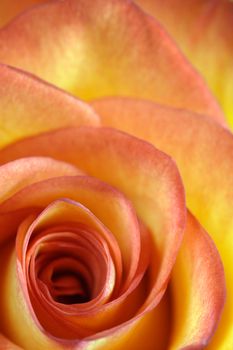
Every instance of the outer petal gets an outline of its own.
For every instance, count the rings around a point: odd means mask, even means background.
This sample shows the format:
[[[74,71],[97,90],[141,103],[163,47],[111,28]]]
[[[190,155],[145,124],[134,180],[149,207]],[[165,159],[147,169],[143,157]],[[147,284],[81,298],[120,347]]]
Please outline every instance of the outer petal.
[[[32,5],[33,5],[45,2],[47,0],[19,0],[21,1],[13,0],[10,1],[6,0],[1,0],[0,7],[0,28],[4,25],[15,16]]]
[[[169,349],[202,349],[208,344],[217,326],[225,300],[225,287],[224,270],[219,255],[215,246],[211,240],[192,215],[188,215],[186,232],[172,273],[171,288],[173,312],[173,324],[172,335]]]
[[[99,118],[90,107],[84,103],[48,84],[37,79],[30,75],[18,70],[0,64],[0,147],[4,145],[12,142],[18,139],[45,131],[69,126],[92,125],[98,125]]]
[[[149,102],[117,99],[94,102],[96,110],[102,115],[102,121],[104,125],[112,126],[147,140],[173,157],[177,163],[185,185],[188,206],[213,238],[223,261],[227,282],[228,297],[220,325],[211,343],[208,348],[222,350],[233,348],[233,301],[231,297],[233,290],[232,278],[233,224],[232,208],[233,204],[233,138],[232,134],[204,116],[200,116],[183,111],[159,107]]]
[[[141,97],[161,103],[183,108],[197,112],[204,112],[222,120],[222,115],[217,104],[207,89],[202,79],[192,68],[176,47],[172,41],[158,23],[144,13],[130,1],[120,0],[80,0],[66,0],[64,1],[54,1],[30,11],[19,17],[7,27],[0,32],[0,61],[25,69],[62,88],[84,99],[90,99],[103,96],[116,95]]]
[[[233,110],[232,106],[233,86],[233,66],[232,62],[233,50],[232,23],[233,23],[233,4],[231,0],[193,0],[189,1],[177,0],[167,0],[163,1],[157,0],[135,0],[145,11],[151,14],[162,23],[171,35],[175,38],[182,49],[190,60],[198,70],[202,73],[213,92],[217,97],[228,117],[229,123],[233,128]]]

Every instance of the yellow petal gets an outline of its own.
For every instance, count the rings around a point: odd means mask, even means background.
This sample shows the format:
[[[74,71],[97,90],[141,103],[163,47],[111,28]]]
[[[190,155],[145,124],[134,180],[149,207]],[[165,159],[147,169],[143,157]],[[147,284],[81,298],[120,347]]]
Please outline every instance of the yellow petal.
[[[65,127],[85,125],[99,125],[98,117],[88,105],[80,101],[52,86],[26,73],[0,64],[0,147],[25,137],[47,131]]]
[[[223,267],[217,249],[207,234],[201,227],[193,216],[189,213],[188,217],[186,230],[182,244],[172,273],[171,282],[171,293],[173,312],[172,334],[169,349],[173,350],[180,349],[185,349],[191,347],[195,349],[200,349],[205,348],[216,330],[225,301],[225,280]]]

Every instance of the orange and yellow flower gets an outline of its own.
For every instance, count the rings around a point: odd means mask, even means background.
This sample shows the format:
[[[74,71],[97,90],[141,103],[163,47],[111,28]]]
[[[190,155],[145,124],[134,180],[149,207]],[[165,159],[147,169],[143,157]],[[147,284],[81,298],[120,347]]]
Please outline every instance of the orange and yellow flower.
[[[223,111],[212,93],[216,95],[230,121],[230,94],[232,90],[229,22],[233,15],[232,3],[221,1],[215,6],[210,0],[204,5],[197,0],[188,7],[184,1],[161,1],[95,0],[54,0],[48,2],[40,1],[2,2],[0,38],[0,221],[1,227],[0,244],[0,349],[96,350],[109,349],[181,350],[200,349],[227,350],[233,348],[232,253],[233,215],[233,138]],[[10,21],[18,13],[30,5],[35,5]],[[192,63],[202,72],[203,76],[196,71]]]

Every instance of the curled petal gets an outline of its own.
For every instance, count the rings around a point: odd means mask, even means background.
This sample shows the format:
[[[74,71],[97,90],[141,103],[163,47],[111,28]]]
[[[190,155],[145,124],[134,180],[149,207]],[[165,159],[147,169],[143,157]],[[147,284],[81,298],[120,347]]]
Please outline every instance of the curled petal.
[[[173,310],[173,323],[172,334],[169,349],[202,349],[206,347],[214,333],[218,324],[225,300],[225,283],[224,272],[220,257],[214,244],[205,231],[200,226],[193,216],[189,213],[188,217],[186,230],[182,244],[172,273],[171,282],[171,294]]]
[[[0,192],[1,200],[3,201],[8,198],[21,189],[28,186],[30,184],[35,183],[42,180],[59,176],[70,175],[79,175],[84,174],[80,170],[70,164],[63,162],[57,161],[54,159],[43,157],[30,157],[20,159],[10,162],[5,165],[0,167]],[[10,237],[10,236],[14,231],[9,232],[7,229],[1,232],[0,243],[1,243]],[[14,222],[15,229],[19,223],[21,219],[21,215],[17,216],[17,213],[12,221],[10,222]],[[10,227],[11,225],[9,221]]]
[[[167,294],[165,295],[159,304],[155,309],[139,318],[134,323],[127,327],[121,327],[116,331],[109,334],[99,339],[89,339],[85,344],[85,350],[121,350],[126,347],[130,350],[140,350],[145,347],[145,343],[148,350],[166,350],[168,345],[170,326],[170,309],[169,298]]]
[[[1,273],[0,277],[2,286],[0,296],[1,319],[0,320],[1,329],[3,330],[6,337],[16,344],[22,343],[24,342],[19,340],[18,334],[20,334],[20,338],[27,341],[23,349],[33,349],[38,350],[42,348],[50,350],[63,350],[65,347],[46,337],[37,327],[34,321],[30,310],[22,292],[17,275],[15,249],[13,241],[3,248],[1,248]],[[11,343],[10,341],[7,345],[10,350],[15,350],[14,346],[18,349],[14,344],[11,349]],[[9,304],[9,294],[12,297]],[[14,317],[20,315],[23,317]],[[30,332],[27,330],[29,326]]]
[[[0,124],[0,147],[19,139],[42,132],[69,126],[92,125],[99,125],[99,121],[98,117],[88,105],[50,85],[22,71],[0,64],[0,78],[1,82],[0,89],[0,113],[1,117]]]
[[[117,0],[94,0],[68,1],[55,1],[31,10],[18,18],[0,32],[0,61],[26,70],[84,99],[91,99],[103,96],[125,96],[140,97],[156,101],[165,104],[215,116],[220,120],[225,120],[216,102],[206,87],[201,77],[192,68],[163,29],[160,24],[147,15],[131,1]]]
[[[35,183],[45,179],[61,176],[67,175],[83,175],[84,173],[76,167],[73,166],[73,165],[50,158],[44,157],[28,157],[15,160],[4,165],[0,169],[0,194],[1,202],[9,198],[15,193],[33,183]]]

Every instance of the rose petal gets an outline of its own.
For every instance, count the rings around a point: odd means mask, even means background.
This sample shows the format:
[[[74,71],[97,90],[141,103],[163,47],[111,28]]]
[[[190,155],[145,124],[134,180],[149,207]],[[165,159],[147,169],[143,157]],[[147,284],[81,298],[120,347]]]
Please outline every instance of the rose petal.
[[[13,241],[4,248],[1,248],[1,253],[0,257],[1,261],[1,272],[0,277],[1,281],[0,300],[1,317],[0,320],[1,330],[3,330],[6,337],[17,344],[22,343],[26,338],[26,343],[23,349],[33,349],[38,350],[42,348],[50,350],[63,350],[65,347],[57,343],[52,339],[50,339],[40,332],[31,316],[31,313],[26,300],[23,295],[16,272],[16,259],[14,245]],[[16,315],[22,315],[22,317],[16,317]],[[11,296],[10,303],[9,302],[9,295]],[[21,332],[17,332],[20,328]],[[30,331],[27,330],[29,326]]]
[[[218,106],[206,87],[202,79],[192,68],[179,51],[173,42],[157,22],[143,12],[131,2],[127,1],[84,0],[80,1],[69,0],[67,1],[55,1],[31,10],[18,18],[0,32],[0,61],[29,71],[46,80],[84,99],[91,99],[103,96],[118,95],[141,97],[174,106],[212,115],[223,121],[224,119]]]
[[[30,157],[26,158],[18,159],[0,167],[0,195],[2,202],[5,199],[9,198],[16,192],[30,184],[35,183],[42,180],[59,176],[70,175],[83,175],[83,173],[77,168],[70,164],[63,162],[57,161],[54,159],[43,157]],[[19,214],[15,213],[13,222],[9,215],[6,216],[9,220],[9,227],[11,227],[11,224],[16,225],[15,228],[17,228],[17,226],[20,222],[22,214],[27,215],[32,209],[28,210],[24,210],[18,213]],[[5,230],[2,230],[0,238],[0,244],[8,238],[14,231],[9,232],[9,231],[5,225]]]
[[[125,348],[128,350],[140,350],[146,347],[146,350],[166,350],[169,341],[170,319],[169,299],[168,295],[165,295],[157,307],[153,310],[134,322],[133,324],[127,327],[119,327],[118,331],[111,334],[106,335],[102,338],[93,340],[89,339],[86,343],[84,342],[86,350],[121,350]]]
[[[115,127],[141,138],[146,139],[170,155],[176,160],[185,185],[188,206],[214,240],[223,261],[226,276],[228,295],[233,295],[232,272],[232,247],[233,218],[232,214],[233,192],[233,135],[226,130],[206,117],[193,114],[188,112],[159,107],[150,102],[119,99],[112,99],[93,103],[96,109],[102,117],[102,121],[104,125]],[[228,296],[220,324],[209,348],[218,349],[233,348],[233,299]]]
[[[207,0],[203,1],[197,0],[188,1],[176,0],[158,1],[160,0],[135,0],[145,11],[155,16],[165,27],[172,36],[178,43],[189,59],[205,78],[214,93],[220,102],[228,118],[230,125],[233,126],[233,111],[232,107],[233,85],[233,67],[232,63],[233,47],[232,33],[233,11],[233,5],[231,0]]]
[[[33,5],[41,3],[46,2],[46,0],[19,0],[21,1],[13,0],[10,1],[6,0],[1,0],[0,7],[0,27],[1,27],[21,12]]]
[[[171,341],[169,349],[201,349],[206,347],[215,331],[224,305],[225,297],[225,282],[223,266],[216,248],[212,241],[195,219],[189,213],[186,231],[172,274],[171,283],[171,288],[173,312],[173,325]]]
[[[39,133],[45,131],[71,126],[90,125],[98,125],[99,121],[98,117],[88,105],[80,101],[52,86],[24,72],[0,64],[0,113],[1,117],[0,124],[0,147],[21,138]]]
[[[1,202],[9,198],[15,193],[31,184],[50,178],[67,175],[83,175],[84,173],[77,168],[70,164],[64,162],[58,161],[54,159],[45,157],[28,157],[26,158],[22,158],[8,163],[0,167],[0,194]]]

